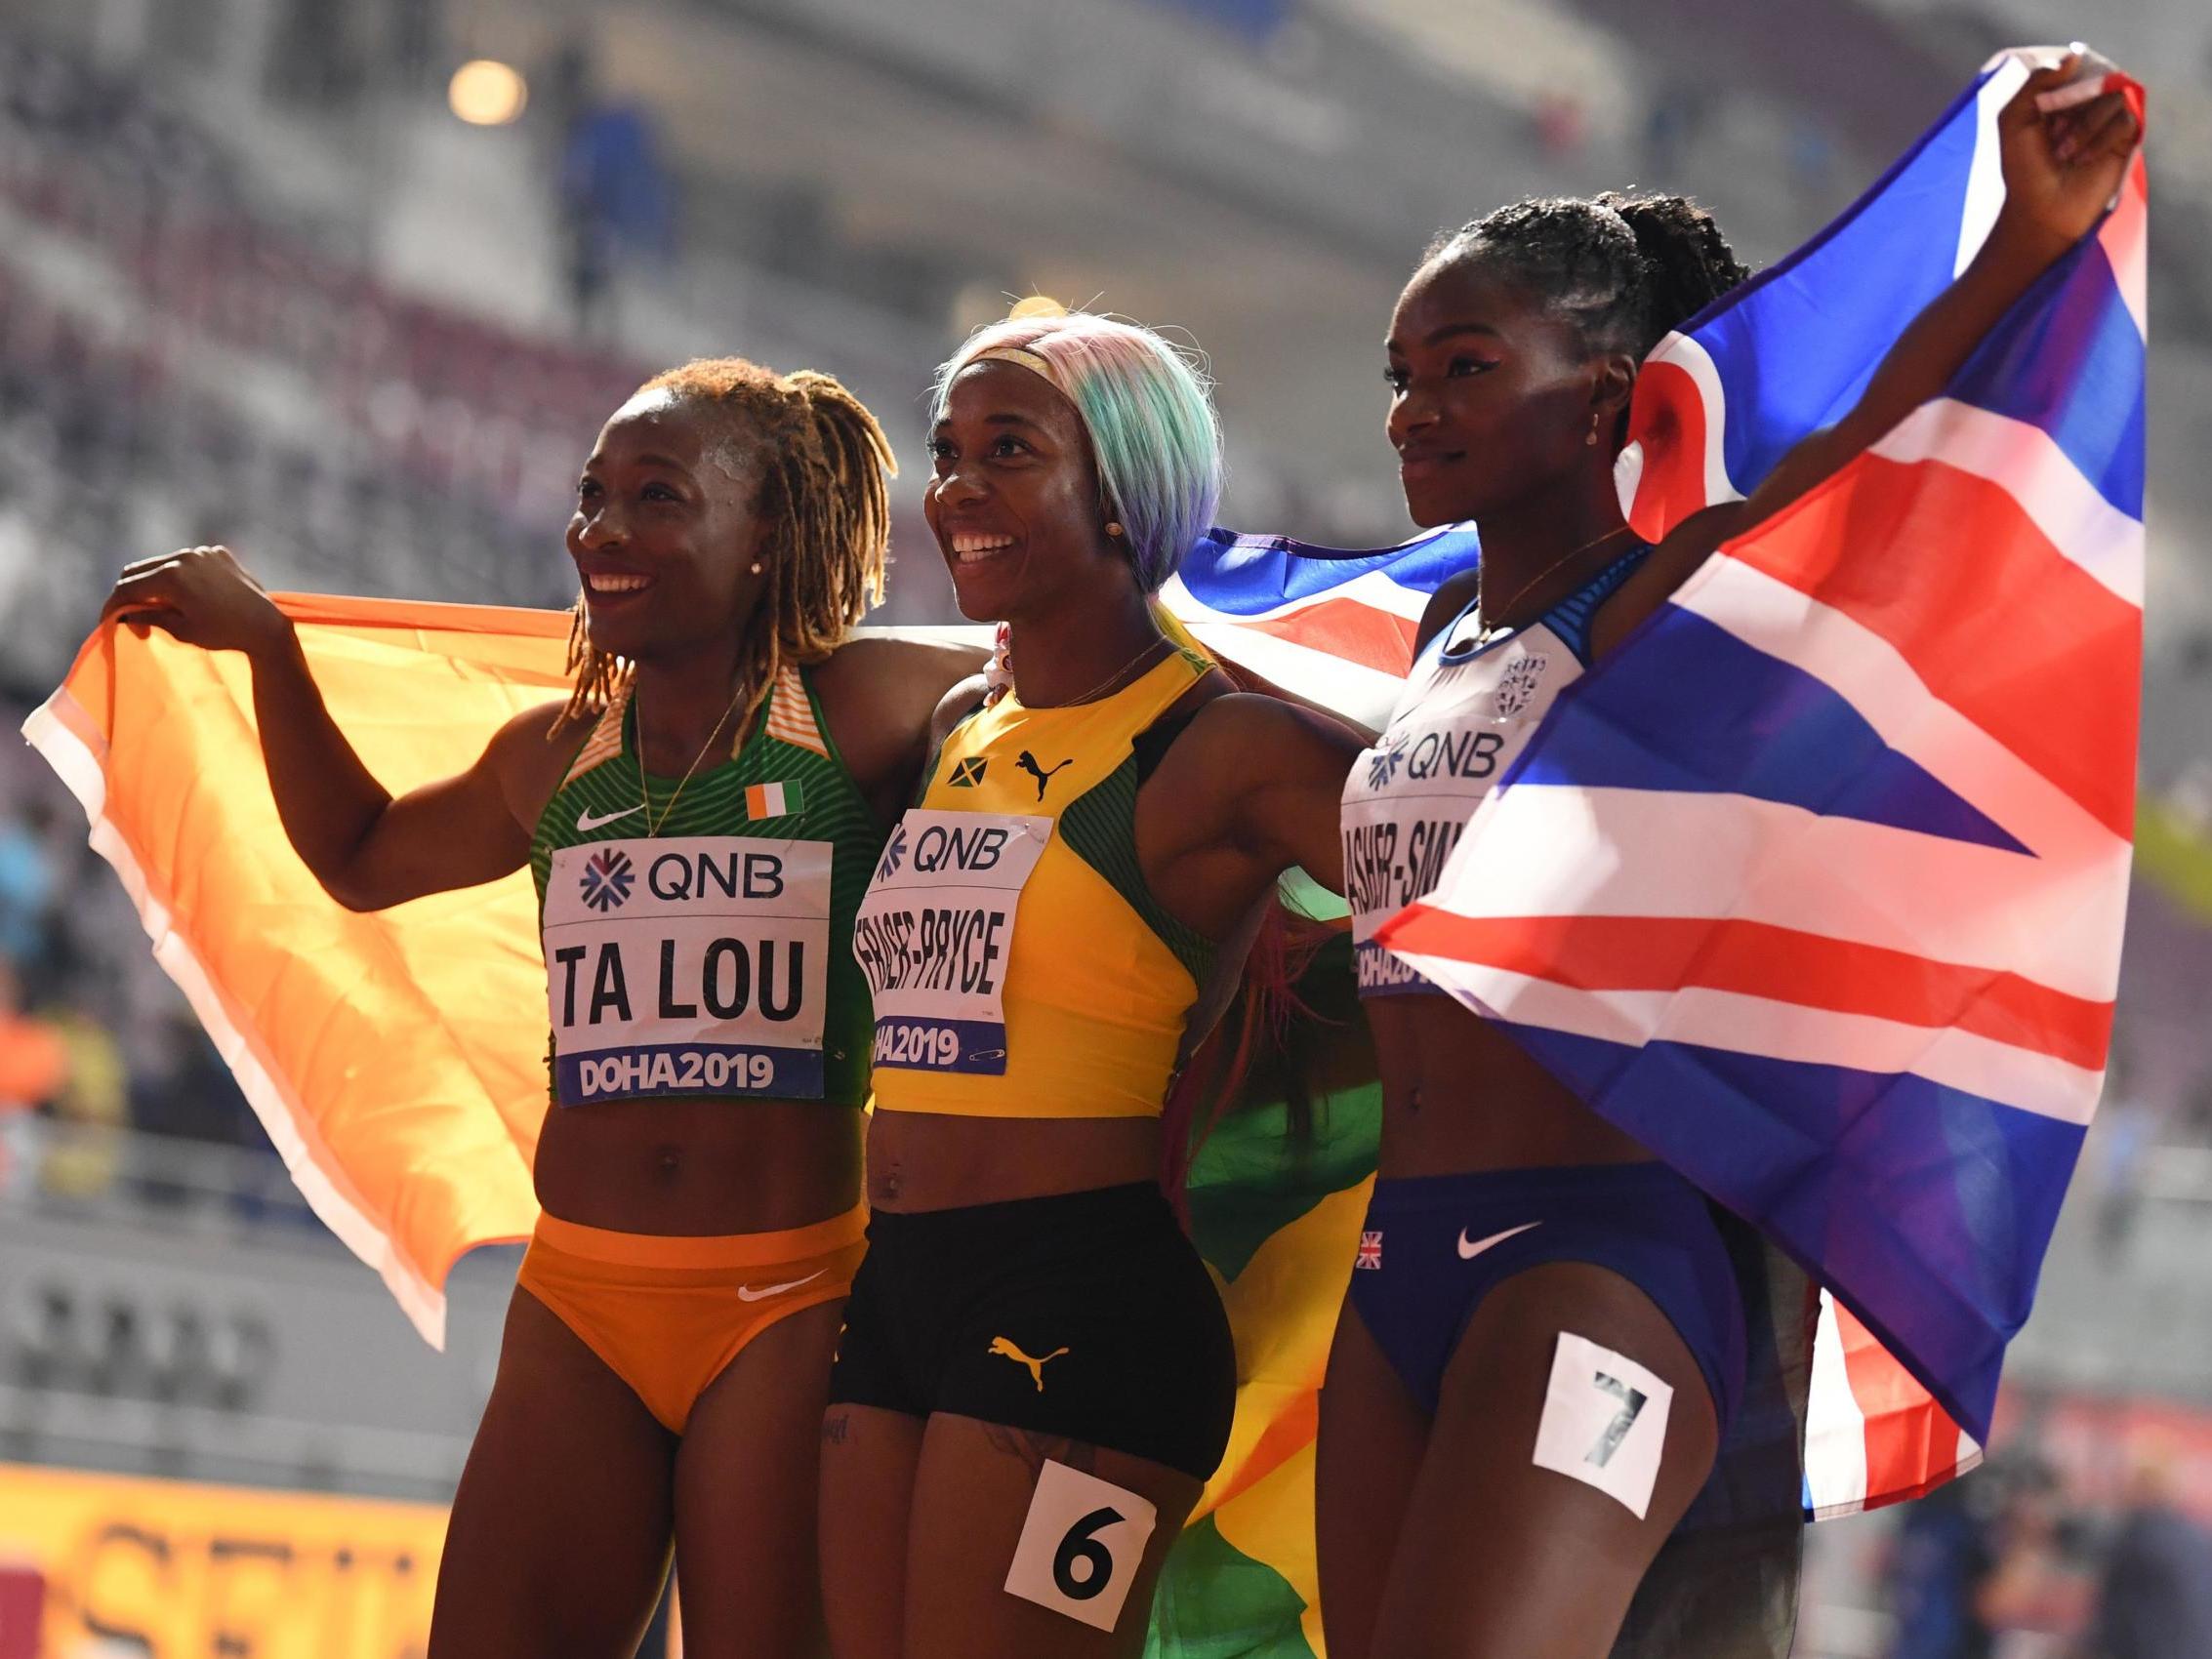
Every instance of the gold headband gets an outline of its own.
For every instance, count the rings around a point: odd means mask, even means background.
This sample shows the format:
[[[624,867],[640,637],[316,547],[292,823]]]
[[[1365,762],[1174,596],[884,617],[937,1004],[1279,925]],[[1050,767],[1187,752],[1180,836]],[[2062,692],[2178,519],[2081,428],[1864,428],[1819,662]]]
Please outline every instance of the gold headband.
[[[1053,384],[1057,390],[1057,382],[1050,362],[1042,355],[1026,348],[1002,346],[979,351],[972,360],[977,362],[994,360],[1009,362],[1025,368]]]

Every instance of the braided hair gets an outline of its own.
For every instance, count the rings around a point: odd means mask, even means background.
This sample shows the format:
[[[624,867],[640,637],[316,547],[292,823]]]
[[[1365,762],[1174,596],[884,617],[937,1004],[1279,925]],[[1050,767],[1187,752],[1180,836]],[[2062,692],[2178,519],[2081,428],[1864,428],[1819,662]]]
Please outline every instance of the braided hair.
[[[761,555],[766,585],[763,611],[748,631],[741,668],[747,694],[740,730],[769,694],[784,665],[821,662],[883,595],[890,514],[886,479],[897,472],[889,443],[874,414],[835,378],[808,370],[782,376],[742,358],[693,359],[647,380],[637,394],[658,391],[710,410],[724,428],[708,453],[725,473],[741,436],[755,440],[765,459],[758,509],[772,526]],[[589,637],[586,599],[580,594],[574,609],[566,665],[575,681],[563,719],[594,716],[625,692],[635,666],[594,647]]]
[[[1738,260],[1711,215],[1686,196],[1635,195],[1607,191],[1593,198],[1540,197],[1515,202],[1436,240],[1425,252],[1422,268],[1478,260],[1535,296],[1576,329],[1586,348],[1594,352],[1626,351],[1640,361],[1665,335],[1749,276],[1748,268]]]

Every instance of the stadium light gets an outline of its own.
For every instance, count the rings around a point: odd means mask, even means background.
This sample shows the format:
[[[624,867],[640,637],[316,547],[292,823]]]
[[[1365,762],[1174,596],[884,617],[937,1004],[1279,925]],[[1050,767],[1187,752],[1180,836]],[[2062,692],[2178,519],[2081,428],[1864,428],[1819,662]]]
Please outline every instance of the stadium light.
[[[463,121],[476,126],[500,126],[510,124],[519,117],[527,104],[528,89],[523,75],[509,63],[479,58],[461,64],[449,81],[449,104],[453,113]]]

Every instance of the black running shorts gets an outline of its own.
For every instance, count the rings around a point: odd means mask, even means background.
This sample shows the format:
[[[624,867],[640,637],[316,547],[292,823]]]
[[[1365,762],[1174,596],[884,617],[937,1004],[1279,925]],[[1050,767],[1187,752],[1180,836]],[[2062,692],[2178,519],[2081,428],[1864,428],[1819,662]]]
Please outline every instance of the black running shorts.
[[[917,1417],[944,1412],[1118,1450],[1208,1479],[1226,1449],[1234,1404],[1237,1364],[1228,1321],[1210,1276],[1157,1185],[1142,1184],[932,1212],[873,1212],[868,1229],[869,1249],[852,1286],[830,1391],[831,1402],[880,1407]]]

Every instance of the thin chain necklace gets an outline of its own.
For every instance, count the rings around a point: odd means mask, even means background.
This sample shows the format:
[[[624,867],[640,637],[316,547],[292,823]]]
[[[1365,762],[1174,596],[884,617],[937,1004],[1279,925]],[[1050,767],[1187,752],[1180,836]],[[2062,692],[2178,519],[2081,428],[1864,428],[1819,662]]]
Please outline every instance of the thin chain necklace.
[[[1548,564],[1528,581],[1522,584],[1498,609],[1499,614],[1508,612],[1538,584],[1586,551],[1618,537],[1630,533],[1630,526],[1624,523],[1578,546]],[[1479,626],[1477,645],[1487,643],[1501,625],[1492,621],[1482,590],[1482,578],[1479,573],[1476,611]]]
[[[738,691],[724,709],[665,805],[657,821],[653,817],[642,752],[643,741],[641,700],[634,682],[631,695],[632,706],[636,715],[637,743],[636,750],[641,801],[646,820],[646,837],[651,838],[666,825],[685,788],[707,753],[714,749],[725,724],[745,695],[746,685],[741,681]]]
[[[1136,654],[1084,694],[1058,704],[1045,705],[1025,705],[1025,707],[1059,708],[1079,706],[1089,703],[1112,689],[1118,689],[1117,684],[1147,657],[1163,646],[1172,648],[1173,641],[1163,634],[1148,642]]]

